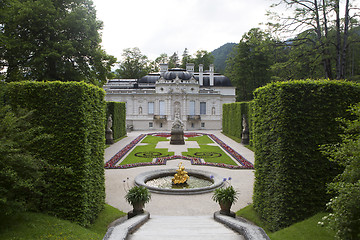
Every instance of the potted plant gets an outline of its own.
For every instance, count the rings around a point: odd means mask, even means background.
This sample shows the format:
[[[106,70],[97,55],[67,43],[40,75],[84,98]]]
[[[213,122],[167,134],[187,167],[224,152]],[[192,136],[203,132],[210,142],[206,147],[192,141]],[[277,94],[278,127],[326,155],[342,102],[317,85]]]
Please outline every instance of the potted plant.
[[[220,213],[222,214],[229,215],[233,215],[230,213],[230,209],[233,203],[237,201],[238,197],[238,192],[232,187],[234,186],[227,186],[229,187],[215,189],[214,193],[212,197],[212,198],[215,202],[219,203],[221,209]]]
[[[151,198],[151,195],[147,188],[146,188],[142,186],[135,186],[130,189],[129,190],[125,196],[126,201],[133,206],[133,214],[136,215],[144,212],[143,208],[144,208],[145,203],[149,202]]]

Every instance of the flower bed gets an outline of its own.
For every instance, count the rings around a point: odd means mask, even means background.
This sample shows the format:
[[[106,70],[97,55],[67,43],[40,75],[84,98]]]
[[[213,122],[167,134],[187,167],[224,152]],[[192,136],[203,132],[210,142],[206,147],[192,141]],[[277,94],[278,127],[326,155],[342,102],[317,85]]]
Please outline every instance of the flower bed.
[[[163,137],[169,137],[172,135],[169,133],[150,133],[148,134],[142,134],[122,149],[107,162],[106,161],[105,168],[108,169],[122,169],[142,166],[161,165],[166,165],[167,160],[179,159],[190,160],[192,165],[196,165],[213,166],[226,168],[231,169],[252,169],[254,168],[253,164],[248,161],[242,156],[214,135],[213,134],[197,133],[185,133],[184,136],[187,137],[192,137],[206,135],[212,139],[218,144],[242,165],[232,165],[221,163],[202,162],[200,158],[189,157],[187,156],[176,155],[165,157],[156,158],[155,162],[144,162],[131,164],[121,165],[116,165],[130,150],[146,136],[149,135]]]
[[[132,148],[146,136],[146,134],[142,134],[140,135],[130,143],[127,145],[116,154],[108,161],[106,162],[105,167],[107,169],[111,169],[116,167],[115,165],[129,152]]]

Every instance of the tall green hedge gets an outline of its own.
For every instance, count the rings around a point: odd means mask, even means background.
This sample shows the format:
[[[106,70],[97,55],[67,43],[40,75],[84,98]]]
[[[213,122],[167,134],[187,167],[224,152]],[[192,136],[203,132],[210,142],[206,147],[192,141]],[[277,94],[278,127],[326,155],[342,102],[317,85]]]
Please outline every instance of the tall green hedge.
[[[106,102],[107,106],[107,112],[106,114],[107,118],[110,114],[112,115],[113,125],[112,123],[113,138],[116,139],[120,138],[126,135],[126,107],[124,102]]]
[[[88,84],[76,82],[17,82],[8,84],[6,96],[9,104],[14,107],[20,106],[34,111],[34,123],[43,126],[45,132],[52,135],[52,140],[38,144],[38,154],[50,164],[45,176],[48,186],[44,191],[42,209],[59,217],[77,222],[82,225],[87,225],[95,219],[104,206],[105,197],[104,176],[104,164],[103,160],[105,137],[104,129],[105,117],[105,103],[104,99],[105,93],[102,89]]]
[[[360,85],[348,82],[323,80],[319,81],[296,81],[273,83],[260,88],[255,91],[253,120],[254,124],[255,167],[255,180],[253,201],[255,208],[272,230],[283,228],[308,217],[323,209],[330,196],[326,192],[326,186],[340,170],[338,166],[320,154],[319,145],[338,142],[341,131],[339,124],[335,119],[339,117],[351,117],[347,110],[350,105],[360,101]]]
[[[224,133],[238,138],[241,139],[242,135],[243,126],[242,125],[242,116],[245,115],[249,129],[249,133],[251,129],[251,102],[234,102],[236,103],[223,104],[223,113],[222,126],[222,130]]]

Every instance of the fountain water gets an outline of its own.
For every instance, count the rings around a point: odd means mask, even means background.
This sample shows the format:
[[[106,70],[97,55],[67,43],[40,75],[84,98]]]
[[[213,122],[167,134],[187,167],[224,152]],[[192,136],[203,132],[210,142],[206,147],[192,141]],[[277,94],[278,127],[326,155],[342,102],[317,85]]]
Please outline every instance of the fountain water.
[[[135,184],[139,186],[143,186],[149,189],[150,192],[165,194],[176,194],[185,195],[198,194],[202,193],[211,192],[215,189],[221,187],[224,183],[223,178],[213,173],[201,170],[197,170],[189,169],[186,172],[189,177],[185,184],[172,184],[172,179],[177,172],[173,169],[163,169],[159,170],[155,170],[139,174],[135,179]]]

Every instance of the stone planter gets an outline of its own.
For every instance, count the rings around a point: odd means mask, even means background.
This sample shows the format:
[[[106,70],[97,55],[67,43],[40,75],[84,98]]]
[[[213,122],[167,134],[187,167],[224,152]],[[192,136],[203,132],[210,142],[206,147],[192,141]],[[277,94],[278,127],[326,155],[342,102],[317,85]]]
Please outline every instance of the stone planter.
[[[235,213],[231,211],[230,211],[232,204],[232,202],[221,202],[219,203],[220,207],[220,214],[226,215],[228,216],[235,217]]]
[[[145,203],[143,202],[136,202],[138,203],[134,203],[133,206],[133,212],[137,214],[142,213],[144,212],[143,207],[144,209]]]
[[[221,209],[220,213],[226,214],[230,213],[230,211],[232,203],[230,202],[220,202],[219,205],[220,205],[220,209]]]

